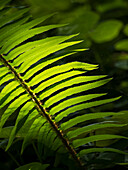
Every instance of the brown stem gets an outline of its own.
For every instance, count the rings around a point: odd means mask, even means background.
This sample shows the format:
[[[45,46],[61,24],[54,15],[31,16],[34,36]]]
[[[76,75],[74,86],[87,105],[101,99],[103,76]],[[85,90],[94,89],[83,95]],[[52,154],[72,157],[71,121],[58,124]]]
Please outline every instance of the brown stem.
[[[75,161],[76,161],[79,167],[81,167],[81,169],[84,169],[81,161],[79,157],[77,157],[77,153],[76,152],[73,148],[74,147],[70,146],[69,142],[64,136],[63,132],[60,130],[59,129],[58,125],[53,121],[51,117],[47,112],[41,105],[41,101],[39,99],[38,100],[36,96],[31,89],[21,77],[21,75],[20,74],[16,72],[15,68],[11,66],[9,62],[4,59],[4,55],[0,55],[0,59],[3,64],[10,69],[10,70],[14,76],[17,81],[20,82],[20,83],[27,93],[28,93],[32,100],[36,105],[36,107],[39,113],[46,118],[47,121],[49,122],[53,129],[56,133],[57,135],[61,140],[64,145],[70,153]]]

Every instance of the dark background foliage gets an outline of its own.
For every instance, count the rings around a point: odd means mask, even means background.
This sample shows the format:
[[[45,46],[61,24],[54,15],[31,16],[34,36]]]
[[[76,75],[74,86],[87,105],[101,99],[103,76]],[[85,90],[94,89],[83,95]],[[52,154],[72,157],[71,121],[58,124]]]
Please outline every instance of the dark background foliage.
[[[52,13],[57,13],[45,24],[52,23],[67,23],[68,25],[48,33],[48,34],[63,35],[69,34],[80,33],[75,39],[85,40],[76,47],[83,48],[87,48],[88,50],[84,52],[79,53],[79,55],[75,56],[75,59],[84,61],[86,62],[99,64],[100,68],[99,73],[106,74],[115,79],[109,84],[108,88],[112,95],[123,95],[122,99],[115,105],[106,108],[117,110],[118,111],[122,109],[127,109],[128,93],[128,73],[127,75],[128,67],[128,37],[127,39],[128,33],[128,0],[112,0],[114,1],[106,0],[102,1],[100,0],[94,1],[96,0],[64,0],[66,1],[60,0],[47,0],[47,4],[44,0],[26,0],[25,3],[29,5],[31,9],[31,12],[34,18],[47,14]]]
[[[62,62],[73,60],[77,60],[95,64],[99,64],[100,69],[92,74],[105,74],[114,79],[108,84],[102,90],[109,93],[109,95],[113,97],[117,96],[122,95],[121,99],[115,103],[109,104],[95,108],[95,111],[119,111],[128,109],[128,43],[128,1],[126,0],[72,0],[46,0],[25,0],[21,1],[19,0],[15,0],[11,2],[17,7],[21,8],[25,6],[30,7],[30,10],[33,17],[34,18],[48,14],[52,13],[56,13],[51,19],[47,20],[44,24],[58,23],[63,24],[67,24],[66,26],[52,30],[40,36],[45,37],[53,35],[68,35],[77,33],[81,33],[75,39],[85,40],[76,47],[83,48],[89,49],[71,57]],[[13,170],[20,165],[26,164],[33,161],[36,162],[40,161],[40,156],[36,152],[34,144],[28,147],[25,151],[23,155],[20,155],[21,142],[18,141],[6,152],[3,150],[4,146],[0,149],[0,168],[3,170]],[[41,161],[44,163],[50,163],[51,165],[50,169],[67,169],[67,167],[70,169],[75,169],[73,163],[70,159],[66,160],[66,156],[62,154],[60,158],[54,157],[54,153],[46,154],[44,149],[45,158]],[[101,167],[97,167],[97,169],[117,169],[115,168],[122,169],[122,167],[118,165],[115,167],[109,168],[108,162],[110,156],[112,159],[112,155],[108,155],[108,161],[102,163]],[[121,160],[123,158],[117,155],[117,159]],[[66,52],[63,49],[62,53]],[[35,39],[41,37],[34,37]],[[123,167],[124,170],[126,167]]]

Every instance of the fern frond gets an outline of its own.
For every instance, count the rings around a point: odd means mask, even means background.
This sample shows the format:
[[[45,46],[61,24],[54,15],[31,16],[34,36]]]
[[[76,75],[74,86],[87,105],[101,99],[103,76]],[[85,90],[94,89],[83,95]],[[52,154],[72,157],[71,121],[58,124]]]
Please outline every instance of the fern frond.
[[[96,130],[111,127],[118,128],[126,125],[124,124],[120,124],[108,122],[102,122],[88,125],[87,121],[114,115],[118,113],[92,113],[78,114],[79,111],[87,109],[111,102],[115,101],[121,97],[119,97],[108,99],[100,99],[107,94],[105,93],[100,93],[94,94],[88,91],[102,86],[111,80],[105,76],[88,76],[84,74],[91,70],[98,69],[97,65],[90,64],[76,61],[57,65],[57,62],[77,52],[70,51],[63,55],[60,54],[54,55],[59,51],[76,44],[80,43],[82,41],[66,41],[77,35],[63,36],[56,36],[34,41],[32,38],[36,35],[43,33],[51,29],[60,27],[64,25],[58,25],[38,26],[44,21],[52,15],[50,15],[33,20],[32,21],[30,16],[26,16],[29,9],[22,9],[8,16],[4,15],[4,10],[0,22],[1,31],[0,29],[0,63],[1,61],[0,70],[0,85],[1,89],[0,100],[0,108],[5,108],[0,121],[0,130],[1,130],[11,115],[17,111],[18,115],[13,128],[9,137],[9,141],[6,150],[11,146],[14,139],[20,131],[27,130],[22,147],[22,152],[31,140],[36,138],[38,142],[38,148],[41,150],[43,143],[55,151],[64,152],[64,145],[67,149],[67,150],[81,167],[82,165],[81,161],[77,153],[81,155],[93,152],[101,152],[108,151],[124,153],[116,149],[108,148],[96,148],[80,151],[79,152],[79,147],[89,143],[104,140],[126,138],[122,136],[111,134],[96,135],[87,137],[80,134],[86,134]],[[87,93],[85,96],[83,92]]]

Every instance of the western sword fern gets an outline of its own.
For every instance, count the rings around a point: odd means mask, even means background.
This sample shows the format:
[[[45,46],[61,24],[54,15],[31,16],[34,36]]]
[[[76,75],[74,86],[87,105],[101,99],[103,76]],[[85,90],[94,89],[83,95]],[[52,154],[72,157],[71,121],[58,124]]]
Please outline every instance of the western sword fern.
[[[22,153],[26,146],[30,143],[33,138],[37,139],[39,150],[42,149],[42,145],[45,144],[51,149],[61,153],[68,151],[76,161],[81,168],[85,167],[82,161],[84,155],[94,152],[103,152],[108,151],[112,152],[125,153],[117,149],[105,147],[101,148],[94,147],[93,145],[88,145],[91,143],[104,140],[126,138],[122,136],[111,134],[93,135],[87,136],[98,129],[111,128],[116,128],[124,126],[126,124],[118,124],[114,122],[104,121],[87,124],[87,121],[120,114],[122,113],[105,112],[101,113],[90,113],[80,114],[79,111],[111,102],[112,102],[120,98],[104,99],[100,97],[107,95],[104,93],[99,93],[95,94],[90,92],[90,90],[100,87],[110,81],[110,79],[103,75],[93,76],[88,76],[84,73],[98,68],[98,66],[91,64],[75,61],[59,65],[55,64],[59,61],[76,53],[77,50],[70,51],[63,55],[53,55],[57,52],[80,42],[80,41],[66,41],[77,35],[61,36],[54,36],[36,40],[30,39],[36,35],[41,34],[51,29],[60,27],[64,25],[56,25],[38,26],[44,21],[52,15],[46,16],[32,20],[30,15],[28,13],[28,9],[19,9],[12,13],[8,13],[11,7],[6,8],[6,4],[10,1],[6,0],[4,1],[0,1],[1,5],[0,18],[0,64],[0,85],[1,89],[0,98],[0,108],[4,110],[0,122],[0,130],[5,129],[5,124],[11,115],[17,111],[18,115],[16,119],[15,124],[10,133],[9,140],[6,150],[11,146],[14,139],[20,132],[27,131],[24,136],[24,139],[22,147]],[[84,147],[86,143],[89,147]]]

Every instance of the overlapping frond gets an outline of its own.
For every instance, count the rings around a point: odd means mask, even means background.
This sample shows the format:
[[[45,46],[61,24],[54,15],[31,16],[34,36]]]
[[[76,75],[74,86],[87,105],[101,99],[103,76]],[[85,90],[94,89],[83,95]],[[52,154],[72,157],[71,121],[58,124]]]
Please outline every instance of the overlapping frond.
[[[62,55],[54,55],[59,51],[66,48],[81,42],[82,41],[66,41],[77,35],[49,37],[34,41],[32,38],[36,35],[41,34],[51,29],[60,27],[64,25],[58,25],[38,26],[44,21],[52,15],[32,20],[31,16],[27,15],[28,9],[20,9],[11,14],[6,13],[1,8],[0,28],[1,26],[0,35],[0,63],[1,61],[0,70],[0,86],[1,90],[0,97],[0,109],[4,108],[0,123],[0,128],[1,130],[9,118],[16,111],[18,115],[10,135],[7,150],[11,145],[18,132],[27,130],[23,143],[22,150],[23,151],[27,144],[33,139],[37,139],[39,151],[42,147],[42,145],[47,145],[52,149],[58,151],[64,151],[62,142],[68,150],[77,161],[77,152],[81,155],[93,152],[100,152],[109,151],[123,153],[117,149],[107,148],[95,148],[92,142],[104,140],[126,138],[121,136],[108,134],[87,136],[89,134],[93,131],[94,132],[98,129],[110,127],[118,128],[119,127],[125,126],[125,124],[118,124],[114,122],[109,122],[86,123],[90,120],[94,121],[97,119],[112,116],[117,113],[91,113],[79,114],[79,111],[87,109],[114,101],[120,98],[103,99],[104,93],[99,93],[95,94],[89,91],[91,90],[100,87],[110,81],[110,79],[103,75],[91,76],[85,76],[85,73],[98,68],[97,65],[89,64],[77,61],[73,62],[57,64],[57,62],[73,54],[77,51],[70,51]],[[84,148],[82,151],[79,147],[88,145],[89,149]],[[3,6],[7,1],[4,1]]]

